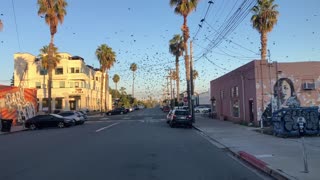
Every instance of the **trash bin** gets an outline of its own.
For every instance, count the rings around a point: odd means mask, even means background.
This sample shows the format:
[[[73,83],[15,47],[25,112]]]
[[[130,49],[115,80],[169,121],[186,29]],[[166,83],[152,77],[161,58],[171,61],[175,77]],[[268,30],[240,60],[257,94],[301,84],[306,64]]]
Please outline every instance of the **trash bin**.
[[[1,131],[4,132],[10,132],[11,130],[11,128],[13,120],[11,119],[1,119],[1,126],[2,124]]]

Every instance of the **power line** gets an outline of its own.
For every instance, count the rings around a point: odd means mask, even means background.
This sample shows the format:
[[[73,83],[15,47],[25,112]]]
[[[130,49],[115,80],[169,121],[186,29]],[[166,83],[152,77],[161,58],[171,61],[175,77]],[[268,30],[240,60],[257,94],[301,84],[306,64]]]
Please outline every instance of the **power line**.
[[[13,9],[14,19],[16,30],[17,38],[19,49],[20,53],[21,52],[20,39],[18,28],[17,23],[15,10],[14,1],[12,0],[12,5]]]

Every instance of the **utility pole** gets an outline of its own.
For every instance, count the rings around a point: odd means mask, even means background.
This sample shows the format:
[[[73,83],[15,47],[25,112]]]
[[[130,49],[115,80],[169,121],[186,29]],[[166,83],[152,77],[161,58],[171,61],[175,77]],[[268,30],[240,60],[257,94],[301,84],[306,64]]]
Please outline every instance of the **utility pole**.
[[[190,83],[191,95],[190,99],[191,97],[191,101],[190,101],[191,103],[189,107],[191,107],[191,110],[192,122],[195,122],[194,111],[194,98],[193,100],[194,94],[193,79],[193,56],[192,41],[190,41]]]
[[[170,99],[171,108],[173,108],[173,103],[172,102],[173,98],[172,89],[172,71],[173,70],[169,69],[169,73],[170,83],[170,93],[171,101]]]

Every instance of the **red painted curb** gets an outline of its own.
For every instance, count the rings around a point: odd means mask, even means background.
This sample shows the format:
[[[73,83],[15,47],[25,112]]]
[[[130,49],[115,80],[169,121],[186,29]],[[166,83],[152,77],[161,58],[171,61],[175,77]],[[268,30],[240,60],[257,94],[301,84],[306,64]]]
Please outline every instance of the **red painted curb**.
[[[249,162],[251,164],[260,169],[264,171],[267,169],[268,164],[252,155],[243,151],[240,151],[238,152],[240,157],[245,160]]]

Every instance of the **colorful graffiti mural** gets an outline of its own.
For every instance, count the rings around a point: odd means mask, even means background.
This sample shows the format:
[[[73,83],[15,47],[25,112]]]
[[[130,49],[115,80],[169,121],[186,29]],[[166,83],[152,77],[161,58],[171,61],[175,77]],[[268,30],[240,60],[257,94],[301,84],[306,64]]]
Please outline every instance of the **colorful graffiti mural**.
[[[7,86],[0,85],[0,114],[2,119],[11,119],[13,120],[13,124],[20,124],[24,122],[25,120],[30,118],[36,115],[37,99],[37,93],[36,89],[28,89],[15,87]]]
[[[293,84],[291,80],[287,78],[280,78],[275,84],[273,88],[273,97],[271,98],[269,103],[266,108],[262,114],[262,118],[266,124],[266,125],[270,125],[272,116],[272,113],[282,108],[293,108],[300,107],[300,102],[296,95],[295,89]]]

